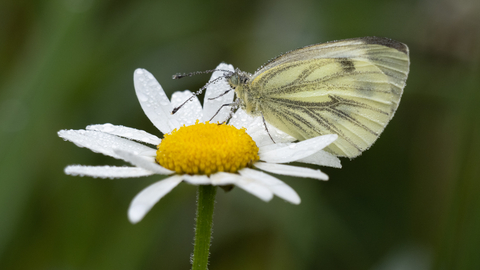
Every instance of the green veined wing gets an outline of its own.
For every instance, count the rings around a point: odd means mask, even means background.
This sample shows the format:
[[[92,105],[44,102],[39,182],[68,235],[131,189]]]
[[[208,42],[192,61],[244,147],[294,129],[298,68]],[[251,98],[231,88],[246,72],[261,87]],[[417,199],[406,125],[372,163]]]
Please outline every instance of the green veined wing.
[[[312,45],[286,53],[270,61],[251,76],[237,72],[242,79],[235,83],[230,81],[247,112],[253,115],[262,114],[269,123],[298,139],[302,140],[325,134],[336,133],[340,137],[325,150],[337,155],[353,158],[359,155],[373,144],[393,116],[399,104],[409,69],[408,48],[405,44],[384,38],[368,37]]]

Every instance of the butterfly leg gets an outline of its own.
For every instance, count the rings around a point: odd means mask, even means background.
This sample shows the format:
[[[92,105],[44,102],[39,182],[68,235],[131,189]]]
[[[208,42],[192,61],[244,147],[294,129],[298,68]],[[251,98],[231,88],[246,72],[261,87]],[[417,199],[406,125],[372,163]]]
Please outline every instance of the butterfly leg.
[[[276,143],[269,132],[265,119],[263,115],[263,112],[262,114],[262,119],[266,130],[270,138],[274,144]]]
[[[223,107],[230,106],[234,106],[238,104],[235,102],[233,103],[229,103],[223,104],[211,118],[209,121],[211,121],[216,117]],[[231,113],[230,113],[227,119],[223,122],[221,123],[224,123],[230,119],[231,117]]]
[[[218,97],[208,98],[208,100],[213,100],[223,96],[233,90],[234,89],[231,89],[227,90],[223,93],[217,96]]]

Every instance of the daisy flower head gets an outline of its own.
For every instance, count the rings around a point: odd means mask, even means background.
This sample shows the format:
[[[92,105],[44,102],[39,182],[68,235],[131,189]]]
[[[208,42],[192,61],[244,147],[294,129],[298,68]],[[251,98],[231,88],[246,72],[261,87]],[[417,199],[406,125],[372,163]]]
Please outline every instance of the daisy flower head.
[[[319,170],[283,164],[293,162],[300,162],[341,168],[340,162],[338,158],[322,150],[338,137],[334,134],[321,136],[299,142],[267,123],[268,134],[261,117],[251,117],[239,108],[229,119],[230,111],[228,107],[220,110],[223,104],[232,103],[235,91],[222,95],[229,86],[225,79],[219,79],[207,87],[203,107],[196,96],[186,103],[173,115],[172,110],[194,95],[189,91],[175,92],[170,101],[160,85],[150,73],[142,68],[134,71],[134,84],[137,97],[145,114],[164,136],[163,139],[144,131],[119,125],[105,124],[88,126],[83,130],[62,130],[57,133],[60,137],[77,145],[105,155],[124,160],[132,165],[127,167],[70,165],[65,168],[65,174],[77,176],[88,176],[102,178],[124,178],[146,176],[157,174],[169,176],[149,186],[136,195],[130,205],[128,212],[129,220],[133,223],[139,222],[152,207],[164,196],[183,181],[193,185],[236,186],[265,201],[271,200],[274,195],[294,204],[300,204],[300,197],[291,187],[275,177],[262,171],[276,174],[328,180],[328,176]],[[216,68],[223,70],[214,72],[210,82],[224,75],[225,70],[234,70],[232,66],[222,63]],[[228,124],[219,124],[229,120]]]

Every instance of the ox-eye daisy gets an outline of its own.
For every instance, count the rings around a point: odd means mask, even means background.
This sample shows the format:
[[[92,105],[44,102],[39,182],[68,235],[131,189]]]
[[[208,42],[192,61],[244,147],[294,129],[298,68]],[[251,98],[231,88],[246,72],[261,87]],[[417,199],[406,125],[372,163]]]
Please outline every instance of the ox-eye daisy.
[[[128,127],[109,124],[87,126],[86,130],[62,130],[58,132],[59,136],[80,146],[116,158],[121,159],[133,165],[129,167],[72,165],[65,168],[65,174],[106,178],[122,178],[146,176],[156,174],[164,175],[168,177],[149,186],[139,193],[132,201],[128,211],[129,220],[133,223],[139,222],[152,207],[164,196],[183,181],[199,186],[199,203],[202,203],[202,197],[209,197],[212,211],[215,186],[237,186],[267,202],[275,195],[293,204],[300,204],[300,198],[294,190],[282,181],[257,169],[276,174],[328,180],[328,176],[319,170],[282,164],[292,162],[300,162],[341,168],[339,158],[321,150],[338,138],[334,134],[322,136],[299,142],[268,124],[268,130],[275,143],[266,131],[261,117],[253,118],[240,109],[232,116],[228,125],[222,124],[229,117],[229,109],[224,109],[216,114],[222,104],[231,103],[234,97],[233,91],[224,95],[220,95],[229,87],[224,79],[211,84],[207,87],[203,109],[196,97],[172,115],[172,109],[191,97],[192,93],[188,91],[174,93],[170,102],[156,79],[147,70],[137,69],[134,73],[134,84],[137,96],[143,110],[152,123],[165,135],[163,139],[143,131]],[[216,69],[233,70],[232,65],[220,64]],[[224,71],[217,71],[212,76],[211,81],[222,76]],[[200,230],[197,223],[197,234]],[[194,259],[197,251],[196,245]]]

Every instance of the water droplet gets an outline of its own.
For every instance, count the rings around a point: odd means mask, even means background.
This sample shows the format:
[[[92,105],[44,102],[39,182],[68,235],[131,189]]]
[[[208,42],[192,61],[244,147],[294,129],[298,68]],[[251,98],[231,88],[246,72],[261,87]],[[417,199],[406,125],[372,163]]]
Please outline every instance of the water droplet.
[[[139,101],[144,102],[148,101],[148,97],[142,93],[141,92],[137,92],[137,96],[139,100]]]
[[[101,131],[106,132],[106,133],[113,132],[115,129],[112,125],[108,126],[109,125],[105,125],[102,129],[101,127]]]

